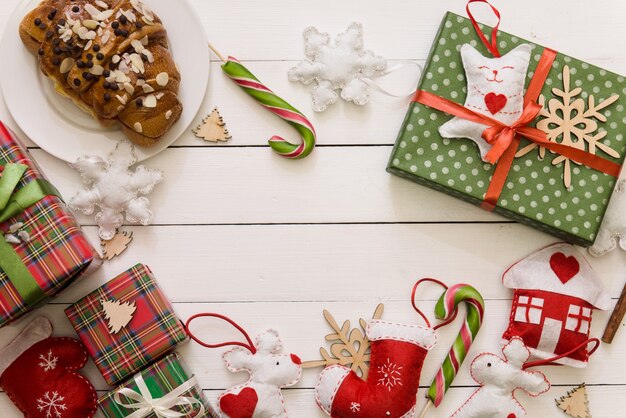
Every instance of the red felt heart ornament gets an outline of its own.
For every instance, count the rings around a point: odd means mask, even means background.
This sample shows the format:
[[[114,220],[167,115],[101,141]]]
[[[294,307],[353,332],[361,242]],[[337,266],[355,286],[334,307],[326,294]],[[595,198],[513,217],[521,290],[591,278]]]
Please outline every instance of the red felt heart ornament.
[[[504,108],[508,100],[506,96],[502,94],[497,94],[490,92],[484,96],[484,100],[487,107],[490,112],[494,115]]]
[[[255,390],[249,387],[243,389],[238,395],[231,394],[227,394],[221,397],[219,401],[221,410],[230,418],[252,418],[258,402],[258,396]]]
[[[579,272],[580,268],[578,260],[573,256],[566,257],[564,253],[558,252],[551,256],[550,260],[550,264],[551,268],[557,276],[562,283],[565,284],[571,279]]]

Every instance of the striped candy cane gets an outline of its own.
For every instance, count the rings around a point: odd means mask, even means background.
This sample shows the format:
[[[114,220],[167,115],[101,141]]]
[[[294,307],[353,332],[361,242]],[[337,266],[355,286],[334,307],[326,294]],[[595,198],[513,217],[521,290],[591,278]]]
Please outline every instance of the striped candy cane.
[[[286,158],[295,159],[303,158],[309,155],[313,150],[315,146],[316,138],[315,130],[311,123],[303,114],[277,95],[271,90],[260,82],[254,75],[235,58],[229,57],[227,61],[221,66],[223,70],[235,83],[260,104],[273,113],[288,123],[298,131],[301,136],[303,141],[299,145],[293,144],[278,136],[274,136],[268,141],[271,148],[280,155]]]
[[[459,334],[455,340],[452,347],[435,377],[429,389],[428,396],[435,406],[439,405],[454,379],[472,344],[482,324],[485,306],[483,298],[475,288],[466,284],[457,284],[447,289],[439,299],[435,307],[435,313],[438,318],[444,320],[443,324],[438,325],[437,328],[447,324],[455,319],[458,309],[458,304],[466,303],[467,313]]]

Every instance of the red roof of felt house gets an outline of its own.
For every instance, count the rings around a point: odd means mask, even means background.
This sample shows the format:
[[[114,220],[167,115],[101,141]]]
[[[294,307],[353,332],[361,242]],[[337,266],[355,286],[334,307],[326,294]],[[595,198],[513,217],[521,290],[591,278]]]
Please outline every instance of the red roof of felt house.
[[[572,245],[564,243],[558,243],[542,249],[521,260],[509,268],[504,274],[502,279],[504,286],[514,289],[531,289],[542,290],[576,297],[589,303],[600,310],[608,310],[611,306],[611,299],[600,280],[582,254]],[[569,257],[574,257],[578,264],[578,272],[574,273],[570,268],[577,263]],[[561,274],[562,281],[557,274]]]

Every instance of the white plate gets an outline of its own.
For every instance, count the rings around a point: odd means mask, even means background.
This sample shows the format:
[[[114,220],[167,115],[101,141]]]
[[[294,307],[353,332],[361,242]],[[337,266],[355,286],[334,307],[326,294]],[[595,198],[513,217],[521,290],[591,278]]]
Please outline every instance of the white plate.
[[[127,138],[120,130],[103,128],[89,115],[83,112],[69,100],[54,92],[50,81],[41,74],[36,57],[25,48],[19,36],[19,25],[24,16],[38,4],[40,0],[26,0],[21,2],[9,20],[0,46],[0,84],[7,107],[20,128],[40,147],[56,157],[69,162],[74,162],[81,156],[88,154],[107,156],[119,140]],[[179,98],[183,104],[183,111],[180,119],[160,141],[157,145],[149,148],[136,147],[136,154],[140,161],[154,156],[176,141],[189,127],[201,106],[207,89],[209,70],[209,60],[208,41],[203,26],[191,5],[185,0],[144,0],[163,21],[168,33],[170,48],[181,74]]]

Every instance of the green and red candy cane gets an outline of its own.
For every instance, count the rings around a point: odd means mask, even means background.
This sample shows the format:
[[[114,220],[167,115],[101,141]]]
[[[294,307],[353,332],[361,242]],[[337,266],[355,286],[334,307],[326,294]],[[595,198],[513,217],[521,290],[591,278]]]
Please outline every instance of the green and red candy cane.
[[[439,405],[455,377],[482,325],[485,307],[483,298],[475,288],[466,284],[457,284],[447,289],[439,299],[435,307],[435,316],[445,321],[438,326],[445,325],[455,319],[459,305],[463,302],[466,306],[466,315],[459,333],[436,375],[428,391],[428,396],[435,406]]]
[[[435,316],[443,322],[433,327],[435,330],[449,324],[455,319],[458,312],[459,305],[466,304],[466,315],[458,335],[431,384],[427,394],[429,402],[421,413],[420,418],[424,417],[430,405],[439,406],[444,396],[458,372],[461,365],[465,359],[479,331],[483,321],[485,308],[484,300],[480,293],[473,287],[467,284],[458,284],[448,287],[440,281],[426,278],[417,282],[413,288],[412,301],[414,308],[428,323],[427,319],[417,307],[414,300],[417,287],[423,282],[434,282],[445,288],[445,292],[440,297],[435,306]]]
[[[210,45],[209,46],[224,63],[222,69],[240,88],[266,109],[282,119],[298,131],[303,141],[299,144],[294,144],[279,136],[273,136],[268,142],[270,147],[281,156],[290,159],[300,159],[306,157],[313,151],[316,141],[315,129],[309,120],[298,110],[277,95],[270,89],[262,83],[244,66],[236,59],[232,57],[226,59]]]

